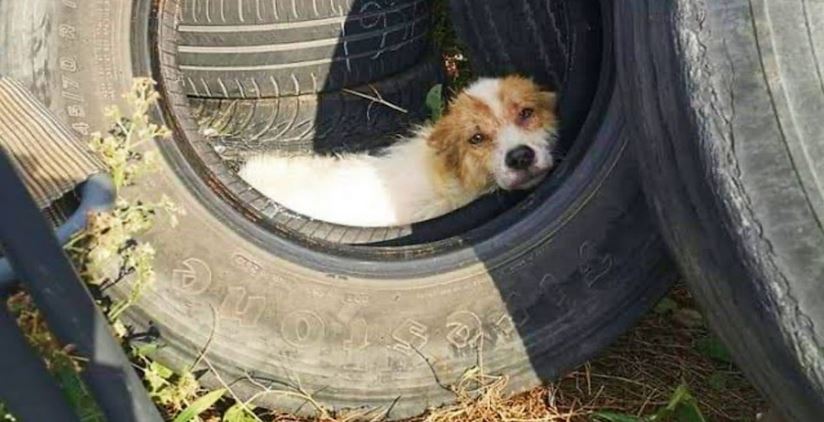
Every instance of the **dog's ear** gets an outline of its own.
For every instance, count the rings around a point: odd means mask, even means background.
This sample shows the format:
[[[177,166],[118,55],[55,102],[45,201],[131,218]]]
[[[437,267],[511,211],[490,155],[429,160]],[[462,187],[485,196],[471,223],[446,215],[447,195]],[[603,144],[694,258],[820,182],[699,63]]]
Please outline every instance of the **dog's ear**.
[[[546,91],[541,91],[540,96],[541,100],[550,110],[555,111],[557,110],[557,96],[556,92]]]

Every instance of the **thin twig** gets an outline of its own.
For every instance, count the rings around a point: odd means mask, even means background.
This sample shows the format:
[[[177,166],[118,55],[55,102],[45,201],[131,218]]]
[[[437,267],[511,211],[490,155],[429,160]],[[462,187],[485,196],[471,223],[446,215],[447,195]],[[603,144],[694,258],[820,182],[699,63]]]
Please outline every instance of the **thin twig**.
[[[427,357],[422,354],[415,346],[411,348],[422,358],[429,368],[432,374],[435,381],[441,388],[454,394],[456,392],[452,388],[442,383],[434,367]]]
[[[278,394],[289,397],[294,397],[302,399],[311,404],[320,414],[321,418],[332,419],[327,410],[315,400],[311,395],[304,391],[302,387],[293,387],[299,392],[294,392],[283,390],[274,390],[268,387],[266,387],[252,378],[248,373],[244,373],[246,379],[252,384],[262,388],[262,391],[257,392],[244,403],[244,406],[263,396],[270,394]]]
[[[247,406],[246,402],[242,401],[233,390],[223,379],[218,372],[207,358],[204,355],[202,361],[205,363],[215,376],[218,381],[230,394],[238,405],[239,405],[250,415],[258,422],[264,422]]]
[[[214,336],[216,332],[218,321],[217,311],[214,305],[210,303],[209,305],[212,315],[212,325],[210,333],[199,355],[190,367],[188,371],[191,371],[197,367],[204,358],[213,340]]]
[[[374,96],[350,89],[346,88],[342,89],[342,91],[359,97],[364,98],[383,105],[400,112],[408,115],[408,110],[394,104],[384,99],[378,91],[373,85],[369,85],[375,95]]]

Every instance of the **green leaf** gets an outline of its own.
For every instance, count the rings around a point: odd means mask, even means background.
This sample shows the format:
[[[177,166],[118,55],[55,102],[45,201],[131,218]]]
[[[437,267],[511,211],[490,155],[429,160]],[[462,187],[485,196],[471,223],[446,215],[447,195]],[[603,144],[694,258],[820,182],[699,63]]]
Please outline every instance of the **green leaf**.
[[[706,420],[703,416],[698,407],[696,402],[694,400],[687,403],[683,403],[676,407],[674,411],[674,417],[675,421],[680,422],[706,422]]]
[[[664,297],[655,307],[654,312],[658,314],[665,314],[678,309],[678,303],[672,299],[668,297]]]
[[[238,404],[233,404],[224,414],[222,418],[222,422],[256,422],[257,420],[254,416],[249,413],[242,405]],[[252,410],[251,406],[249,410]]]
[[[212,391],[202,396],[196,400],[188,407],[176,416],[173,422],[189,422],[202,413],[214,405],[222,396],[226,392],[226,388],[220,388]]]
[[[78,408],[81,403],[86,399],[90,397],[81,379],[74,369],[68,366],[59,365],[55,369],[55,374],[61,388],[66,395],[73,407]]]
[[[595,421],[610,422],[640,422],[643,420],[635,416],[621,413],[619,413],[604,411],[593,413],[593,417]]]
[[[148,384],[148,388],[150,395],[154,396],[158,395],[167,384],[167,381],[159,376],[155,373],[151,371],[148,370],[144,372],[143,378]]]
[[[149,369],[163,379],[167,379],[171,377],[174,373],[172,370],[156,361],[153,361],[150,366]]]
[[[159,347],[158,343],[151,342],[153,343],[144,343],[137,346],[133,346],[133,353],[138,356],[143,357],[150,357],[156,354]]]
[[[696,344],[696,349],[703,355],[715,360],[726,363],[732,363],[732,358],[730,353],[724,344],[714,336],[708,336],[698,340]]]
[[[164,388],[169,384],[168,380],[175,374],[172,370],[157,362],[154,361],[145,369],[143,377],[149,385],[149,392],[153,395],[158,396],[162,393]]]
[[[678,386],[673,393],[667,406],[658,410],[654,416],[649,419],[652,421],[657,421],[694,422],[706,422],[698,407],[697,401],[690,393],[687,386],[683,384]]]
[[[426,99],[426,105],[430,113],[430,117],[433,122],[439,120],[442,115],[444,106],[443,102],[442,91],[443,87],[442,84],[437,84],[431,88],[427,94]]]

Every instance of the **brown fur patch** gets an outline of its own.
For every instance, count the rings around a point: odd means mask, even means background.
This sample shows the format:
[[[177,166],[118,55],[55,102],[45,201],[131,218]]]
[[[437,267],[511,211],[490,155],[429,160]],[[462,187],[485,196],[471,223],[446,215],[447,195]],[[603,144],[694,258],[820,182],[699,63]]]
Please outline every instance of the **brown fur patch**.
[[[519,76],[509,76],[501,79],[499,97],[503,107],[505,120],[514,122],[527,130],[535,130],[539,128],[551,128],[557,124],[557,118],[555,113],[556,97],[554,93],[541,90],[539,86],[529,79]],[[519,119],[519,113],[527,107],[535,111],[531,118],[524,120]]]
[[[455,99],[450,106],[448,113],[437,122],[428,141],[430,146],[436,150],[439,161],[436,166],[436,170],[444,176],[451,176],[460,181],[464,188],[473,192],[486,190],[490,187],[493,180],[489,164],[494,148],[494,140],[500,125],[490,108],[483,102],[461,92]],[[474,144],[469,140],[477,134],[482,135],[483,139],[480,143]]]
[[[556,124],[555,109],[555,94],[541,90],[531,79],[515,76],[511,76],[501,79],[500,99],[504,112],[504,116],[496,116],[493,110],[483,101],[462,92],[450,104],[447,112],[435,125],[428,140],[428,145],[436,150],[436,172],[444,178],[451,177],[457,179],[468,192],[481,193],[492,187],[494,183],[492,156],[495,150],[495,140],[501,127],[508,122],[517,121],[526,129],[550,128]],[[525,107],[533,108],[533,117],[521,121],[518,116]],[[480,134],[484,137],[482,142],[474,144],[469,140],[476,134]]]

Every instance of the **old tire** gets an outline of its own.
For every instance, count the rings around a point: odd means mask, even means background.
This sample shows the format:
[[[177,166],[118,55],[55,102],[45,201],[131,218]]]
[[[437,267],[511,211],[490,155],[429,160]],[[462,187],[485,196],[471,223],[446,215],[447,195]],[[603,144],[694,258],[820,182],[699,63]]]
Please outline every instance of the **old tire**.
[[[430,6],[427,0],[328,1],[276,0],[207,1],[188,0],[181,2],[179,27],[178,54],[179,65],[186,80],[186,91],[190,96],[221,98],[257,98],[291,96],[337,91],[385,78],[401,71],[420,61],[429,48]]]
[[[640,0],[616,3],[617,51],[622,98],[633,119],[635,145],[647,191],[662,232],[714,328],[730,348],[737,363],[790,421],[818,421],[824,414],[824,292],[820,285],[824,271],[824,191],[822,187],[824,148],[824,88],[821,70],[824,53],[824,9],[820,3],[801,1],[753,1],[717,7],[712,2]]]
[[[621,333],[664,293],[672,278],[662,247],[648,216],[632,160],[628,158],[623,116],[613,97],[612,53],[605,48],[599,85],[590,110],[561,167],[529,197],[489,221],[455,236],[403,246],[356,246],[309,239],[296,228],[262,225],[263,215],[245,205],[252,192],[223,184],[231,176],[212,165],[221,160],[205,146],[187,109],[184,80],[176,68],[162,65],[162,57],[175,55],[167,31],[174,31],[175,2],[144,0],[108,3],[37,0],[0,3],[0,39],[9,59],[0,61],[0,71],[22,80],[80,133],[108,128],[102,110],[130,87],[132,75],[153,75],[165,97],[160,112],[175,132],[175,140],[154,145],[164,155],[159,174],[125,194],[150,198],[166,195],[188,211],[177,228],[161,223],[149,237],[159,252],[156,263],[157,281],[130,310],[129,319],[139,330],[152,326],[160,335],[159,358],[178,368],[193,364],[202,353],[239,395],[248,397],[260,389],[245,377],[295,393],[296,384],[323,405],[335,408],[368,407],[393,419],[416,414],[455,397],[437,383],[453,383],[480,359],[486,372],[509,374],[511,390],[520,390],[551,379],[588,358]],[[254,403],[289,410],[313,411],[296,395],[269,393]],[[203,382],[216,386],[214,375],[205,370]],[[326,235],[341,237],[347,232],[331,230]],[[121,295],[129,286],[117,285]]]

